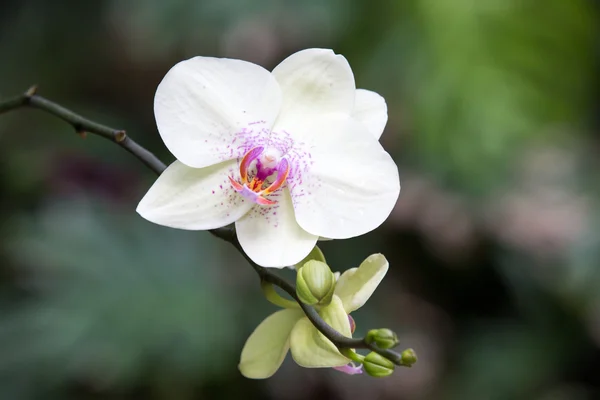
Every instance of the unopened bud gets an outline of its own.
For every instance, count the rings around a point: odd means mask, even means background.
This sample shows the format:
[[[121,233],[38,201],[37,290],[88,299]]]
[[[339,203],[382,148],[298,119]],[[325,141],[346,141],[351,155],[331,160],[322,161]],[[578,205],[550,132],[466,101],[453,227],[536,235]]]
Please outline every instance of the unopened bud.
[[[375,342],[376,346],[382,349],[387,349],[395,347],[399,342],[396,334],[392,330],[385,328],[380,329],[374,329],[369,331],[366,336],[366,341],[370,344]]]
[[[311,251],[304,259],[294,266],[296,270],[300,269],[305,263],[311,260],[315,260],[320,261],[326,263],[326,261],[325,257],[323,253],[318,246],[315,246]]]
[[[403,366],[411,367],[413,364],[417,362],[417,357],[415,351],[412,349],[405,349],[401,354],[401,362]]]
[[[328,265],[323,262],[315,260],[310,260],[303,265],[297,272],[296,292],[300,300],[304,303],[310,305],[327,305],[331,300],[335,287],[335,278]]]
[[[392,374],[395,367],[394,363],[386,358],[375,352],[370,352],[364,359],[363,363],[363,367],[367,374],[374,377],[386,377]]]

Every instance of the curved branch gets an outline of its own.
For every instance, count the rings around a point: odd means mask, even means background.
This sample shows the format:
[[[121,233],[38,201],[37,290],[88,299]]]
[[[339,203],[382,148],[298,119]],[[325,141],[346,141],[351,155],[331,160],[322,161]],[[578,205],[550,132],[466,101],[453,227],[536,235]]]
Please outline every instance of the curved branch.
[[[16,109],[26,107],[33,107],[47,112],[63,120],[71,125],[77,133],[82,133],[89,132],[105,138],[114,142],[135,156],[143,163],[157,174],[161,174],[166,168],[165,164],[160,161],[156,156],[127,136],[124,130],[115,129],[95,122],[85,118],[59,105],[36,94],[36,89],[35,85],[22,95],[16,97],[0,103],[0,114]]]
[[[63,120],[69,124],[80,134],[88,132],[105,138],[117,144],[132,154],[159,176],[166,169],[166,165],[153,154],[129,137],[124,130],[115,129],[95,122],[85,118],[59,105],[36,94],[37,87],[33,86],[22,95],[0,102],[0,114],[24,107],[32,107],[42,110]],[[359,348],[368,349],[377,353],[388,359],[397,365],[402,365],[402,356],[394,351],[381,349],[366,342],[365,338],[348,338],[334,329],[321,318],[316,310],[300,301],[293,285],[270,270],[260,266],[250,259],[241,247],[233,228],[225,227],[208,231],[213,235],[233,244],[254,269],[262,280],[273,284],[279,287],[291,296],[300,306],[313,325],[339,349],[352,348]]]
[[[248,255],[243,251],[233,228],[225,228],[228,230],[222,230],[218,237],[233,244],[237,249],[254,269],[262,280],[273,284],[281,288],[297,302],[313,325],[328,339],[339,349],[349,348],[359,348],[368,349],[377,353],[388,359],[397,365],[402,365],[402,356],[394,351],[385,349],[381,349],[374,345],[366,342],[366,338],[348,338],[337,331],[324,321],[313,307],[309,306],[301,301],[297,296],[295,287],[293,285],[270,270],[260,266],[250,259]]]

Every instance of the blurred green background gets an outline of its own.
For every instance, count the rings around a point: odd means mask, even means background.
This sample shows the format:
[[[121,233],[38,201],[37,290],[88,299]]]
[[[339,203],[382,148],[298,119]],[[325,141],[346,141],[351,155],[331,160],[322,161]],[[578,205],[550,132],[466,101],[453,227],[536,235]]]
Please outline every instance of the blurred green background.
[[[357,86],[381,92],[389,104],[389,121],[382,141],[399,165],[403,189],[395,211],[381,228],[361,238],[323,243],[323,248],[334,270],[352,268],[371,253],[383,252],[391,262],[390,272],[368,305],[355,314],[358,335],[373,327],[389,327],[398,331],[402,347],[413,347],[421,358],[412,369],[400,369],[390,378],[349,377],[335,371],[301,369],[288,359],[274,377],[265,381],[246,380],[236,368],[242,345],[255,326],[275,308],[263,299],[255,273],[231,247],[206,233],[176,231],[148,223],[134,212],[136,205],[156,177],[117,145],[91,135],[83,141],[63,122],[36,110],[21,110],[0,116],[0,399],[268,399],[577,400],[600,399],[600,272],[599,65],[598,2],[590,0],[303,0],[121,0],[85,1],[4,0],[0,5],[0,97],[13,96],[38,83],[41,94],[93,119],[124,130],[167,162],[174,160],[161,143],[153,118],[153,95],[158,82],[175,62],[197,55],[240,58],[271,68],[288,55],[305,47],[327,47],[346,56],[354,70]]]

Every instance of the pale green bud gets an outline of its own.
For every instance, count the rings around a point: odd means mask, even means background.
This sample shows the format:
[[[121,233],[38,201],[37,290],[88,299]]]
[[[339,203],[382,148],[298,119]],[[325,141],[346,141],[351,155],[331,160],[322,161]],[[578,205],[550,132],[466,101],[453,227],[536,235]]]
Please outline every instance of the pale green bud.
[[[380,329],[374,329],[369,331],[366,336],[366,340],[368,344],[375,343],[380,349],[387,349],[395,347],[399,342],[396,334],[392,330],[385,328]]]
[[[393,362],[375,352],[370,352],[364,359],[363,363],[363,367],[366,373],[371,376],[376,377],[386,377],[392,374],[394,371],[395,366]]]
[[[302,267],[305,263],[311,260],[315,260],[320,261],[326,263],[326,261],[325,257],[323,253],[318,246],[315,246],[309,254],[301,261],[294,266],[296,270],[297,270]]]
[[[310,260],[303,265],[298,271],[296,285],[296,292],[300,300],[304,303],[310,305],[326,305],[330,303],[335,287],[335,278],[328,265],[323,262],[315,260]]]
[[[401,362],[403,366],[411,367],[413,364],[417,362],[417,358],[416,354],[414,350],[409,348],[409,349],[404,350],[401,354]]]

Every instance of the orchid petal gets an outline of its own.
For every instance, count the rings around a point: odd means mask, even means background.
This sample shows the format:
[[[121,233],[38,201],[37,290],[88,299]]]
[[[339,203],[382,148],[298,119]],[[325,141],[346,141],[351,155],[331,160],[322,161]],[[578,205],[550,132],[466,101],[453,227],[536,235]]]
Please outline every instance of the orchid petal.
[[[292,356],[295,362],[302,367],[311,368],[318,368],[342,366],[347,364],[351,361],[342,355],[330,341],[322,336],[307,318],[303,318],[296,323],[290,336],[290,347]]]
[[[154,103],[155,116],[159,132],[165,144],[178,160],[189,166],[199,168],[240,157],[250,148],[250,136],[255,137],[263,132],[266,137],[280,109],[281,101],[281,92],[278,84],[272,75],[262,67],[245,61],[204,57],[196,57],[177,64],[169,71],[158,86]]]
[[[194,230],[202,230],[218,228],[229,224],[240,218],[250,210],[253,204],[242,197],[233,189],[228,179],[228,175],[236,169],[237,165],[236,161],[231,161],[204,168],[191,168],[176,160],[161,174],[139,204],[136,211],[147,220],[158,224],[175,228]]]
[[[289,173],[290,167],[289,163],[287,159],[283,158],[280,162],[276,170],[277,172],[277,176],[275,180],[266,188],[261,192],[261,195],[265,196],[277,190],[282,187],[285,182],[287,178]]]
[[[268,199],[278,201],[274,206],[256,206],[242,218],[236,221],[236,230],[238,239],[245,253],[260,266],[280,268],[296,264],[311,252],[317,241],[318,237],[303,230],[296,221],[288,189],[285,188],[271,195]]]
[[[248,183],[248,170],[252,162],[257,159],[264,150],[265,147],[259,146],[252,149],[246,153],[240,162],[240,178],[244,183]]]
[[[340,353],[336,346],[314,327],[314,325],[306,318],[302,318],[296,324],[292,330],[290,337],[290,349],[295,362],[300,366],[309,368],[330,367],[342,366],[347,364],[351,361]],[[323,308],[320,313],[322,317],[330,326],[346,336],[350,337],[348,320],[341,301],[337,296],[333,296],[332,301],[329,305]]]
[[[307,49],[293,54],[281,62],[272,72],[281,87],[283,98],[281,110],[274,130],[285,130],[294,135],[293,127],[295,123],[311,117],[325,113],[343,113],[349,116],[354,106],[355,86],[353,73],[346,59],[330,50],[324,49]]]
[[[310,162],[303,168],[292,171],[288,179],[297,221],[302,228],[311,233],[323,237],[335,239],[344,239],[364,234],[376,228],[387,219],[397,200],[400,190],[400,185],[397,167],[390,155],[383,149],[381,145],[365,127],[352,118],[325,118],[297,125],[298,130],[310,145]]]
[[[373,293],[387,272],[389,264],[385,257],[381,254],[373,254],[363,261],[359,267],[346,270],[340,277],[337,282],[334,294],[342,300],[344,309],[348,314],[363,306]]]
[[[350,338],[352,337],[351,326],[347,313],[344,308],[343,301],[338,296],[334,294],[331,303],[321,308],[319,312],[320,315],[330,326],[343,335]]]
[[[240,371],[245,377],[255,379],[263,379],[272,376],[278,369],[282,363],[289,348],[289,338],[292,329],[295,325],[305,314],[300,310],[294,309],[284,309],[273,314],[268,317],[255,329],[246,342],[241,354],[241,359],[238,367]]]
[[[388,119],[387,106],[384,98],[375,92],[363,89],[357,89],[356,94],[354,108],[352,116],[364,125],[378,141],[382,134]]]

